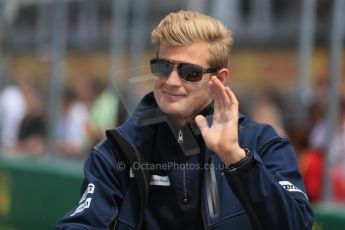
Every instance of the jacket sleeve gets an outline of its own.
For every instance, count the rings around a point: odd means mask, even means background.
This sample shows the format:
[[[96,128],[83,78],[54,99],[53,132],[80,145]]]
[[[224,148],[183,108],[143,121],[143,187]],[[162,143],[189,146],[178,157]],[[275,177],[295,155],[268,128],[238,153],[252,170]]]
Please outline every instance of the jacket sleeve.
[[[84,166],[84,173],[85,177],[81,189],[81,197],[77,204],[56,224],[56,229],[70,230],[75,229],[110,229],[110,227],[114,222],[118,212],[118,208],[123,198],[123,192],[121,188],[122,181],[120,177],[122,172],[117,168],[117,162],[107,140],[104,140],[94,148],[91,153]]]
[[[311,229],[313,222],[313,213],[305,191],[303,179],[299,171],[294,149],[290,142],[285,138],[277,135],[270,126],[266,126],[263,130],[261,134],[256,137],[257,142],[255,149],[250,147],[251,155],[247,161],[235,168],[226,170],[227,179],[239,199],[245,207],[247,211],[253,213],[252,221],[254,218],[263,229]]]

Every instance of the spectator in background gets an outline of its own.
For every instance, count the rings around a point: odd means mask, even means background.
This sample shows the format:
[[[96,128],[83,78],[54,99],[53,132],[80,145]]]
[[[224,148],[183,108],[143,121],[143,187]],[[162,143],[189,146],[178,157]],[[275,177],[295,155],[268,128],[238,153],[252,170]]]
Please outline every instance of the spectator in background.
[[[300,152],[299,162],[301,170],[305,183],[307,192],[311,202],[316,202],[320,201],[322,195],[324,167],[327,151],[327,128],[326,116],[328,100],[328,93],[325,81],[324,84],[319,84],[317,88],[314,91],[314,100],[311,105],[305,120],[299,125],[300,135],[298,137],[303,146]],[[339,113],[339,118],[336,131],[334,130],[335,134],[334,139],[331,145],[330,158],[331,159],[329,168],[331,177],[326,179],[331,180],[332,192],[332,199],[345,201],[345,144],[345,110],[344,99],[342,99],[341,106]]]
[[[102,81],[96,78],[79,80],[74,88],[66,88],[63,95],[61,115],[59,121],[60,124],[58,132],[59,140],[59,151],[62,155],[72,157],[78,157],[83,156],[84,153],[89,151],[92,146],[104,137],[104,129],[115,126],[117,118],[117,114],[118,100],[110,89],[106,89],[106,84]]]
[[[34,82],[28,82],[22,89],[27,108],[26,114],[20,124],[18,135],[18,151],[25,153],[36,155],[42,155],[46,152],[47,148],[47,117],[44,103],[37,87],[36,87]]]
[[[339,123],[334,140],[334,144],[332,144],[333,149],[332,150],[333,154],[331,158],[332,170],[331,175],[332,173],[333,193],[333,199],[338,200],[345,201],[345,98],[343,98],[341,102],[339,119]]]
[[[276,130],[279,135],[287,137],[287,134],[284,128],[283,120],[282,115],[280,111],[281,111],[278,104],[276,102],[278,96],[275,92],[271,90],[267,90],[260,94],[257,98],[255,102],[255,105],[252,114],[253,119],[260,123],[270,124]]]
[[[14,84],[6,86],[0,94],[0,143],[3,150],[11,153],[16,152],[17,148],[18,134],[21,122],[25,116],[27,109],[25,98],[22,90],[25,86],[27,81],[20,78],[18,84]]]
[[[303,121],[295,127],[299,148],[299,164],[305,183],[308,195],[311,202],[317,202],[321,199],[322,189],[322,178],[324,166],[324,161],[326,129],[325,119],[327,104],[327,92],[324,87],[319,86],[314,91],[314,100],[309,106],[307,115]]]
[[[104,131],[110,127],[114,127],[116,124],[118,111],[119,101],[114,92],[110,88],[106,88],[106,83],[100,80],[95,79],[91,81],[92,85],[91,86],[93,90],[94,99],[90,106],[90,118],[88,124],[88,134],[91,144],[94,145],[98,143],[101,139],[105,138]]]
[[[321,199],[322,187],[322,178],[324,166],[324,149],[319,146],[319,148],[316,148],[311,145],[306,140],[304,148],[300,148],[299,157],[299,164],[304,180],[308,196],[311,202],[317,202]]]
[[[85,101],[81,100],[79,95],[73,90],[69,88],[65,88],[62,100],[62,108],[59,120],[59,130],[57,130],[59,139],[58,144],[59,151],[61,155],[71,157],[78,157],[85,151],[87,151],[87,140],[86,131],[87,123],[89,119],[89,114],[88,107]]]

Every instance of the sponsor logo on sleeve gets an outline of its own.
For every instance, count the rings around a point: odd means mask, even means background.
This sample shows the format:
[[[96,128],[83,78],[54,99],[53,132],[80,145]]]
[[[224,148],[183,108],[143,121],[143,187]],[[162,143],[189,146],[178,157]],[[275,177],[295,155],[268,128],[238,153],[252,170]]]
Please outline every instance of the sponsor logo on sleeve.
[[[88,194],[90,194],[94,193],[95,187],[96,186],[92,183],[89,183],[86,189],[79,202],[79,204],[83,202],[86,198]]]
[[[279,184],[285,189],[290,192],[299,192],[305,195],[306,198],[308,199],[307,195],[300,189],[291,183],[292,182],[286,181],[279,181]]]
[[[92,200],[92,198],[87,198],[88,194],[93,194],[95,190],[95,185],[93,183],[89,183],[79,202],[79,205],[71,216],[75,215],[75,214],[79,213],[88,208],[89,208]]]
[[[92,199],[93,198],[87,198],[83,203],[79,205],[73,214],[70,215],[73,216],[76,214],[81,212],[90,207],[90,206]]]

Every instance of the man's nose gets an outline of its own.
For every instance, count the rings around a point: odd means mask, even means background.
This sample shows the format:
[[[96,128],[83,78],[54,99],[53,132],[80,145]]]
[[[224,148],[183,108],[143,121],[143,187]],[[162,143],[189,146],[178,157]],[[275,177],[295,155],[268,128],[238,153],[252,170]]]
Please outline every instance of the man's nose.
[[[169,77],[167,79],[165,83],[165,84],[178,86],[181,85],[181,78],[179,76],[176,66],[175,66]]]

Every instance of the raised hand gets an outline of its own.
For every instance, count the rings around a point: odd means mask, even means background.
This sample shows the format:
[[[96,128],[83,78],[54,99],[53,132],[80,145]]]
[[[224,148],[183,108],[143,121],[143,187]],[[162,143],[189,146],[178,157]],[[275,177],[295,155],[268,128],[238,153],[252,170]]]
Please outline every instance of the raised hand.
[[[225,87],[221,81],[215,76],[212,77],[209,83],[214,96],[214,112],[212,125],[209,128],[206,118],[201,115],[196,116],[195,120],[200,130],[206,145],[209,149],[216,153],[224,163],[232,164],[240,160],[245,157],[245,151],[240,148],[238,141],[238,118],[239,104],[234,94],[229,87]]]

